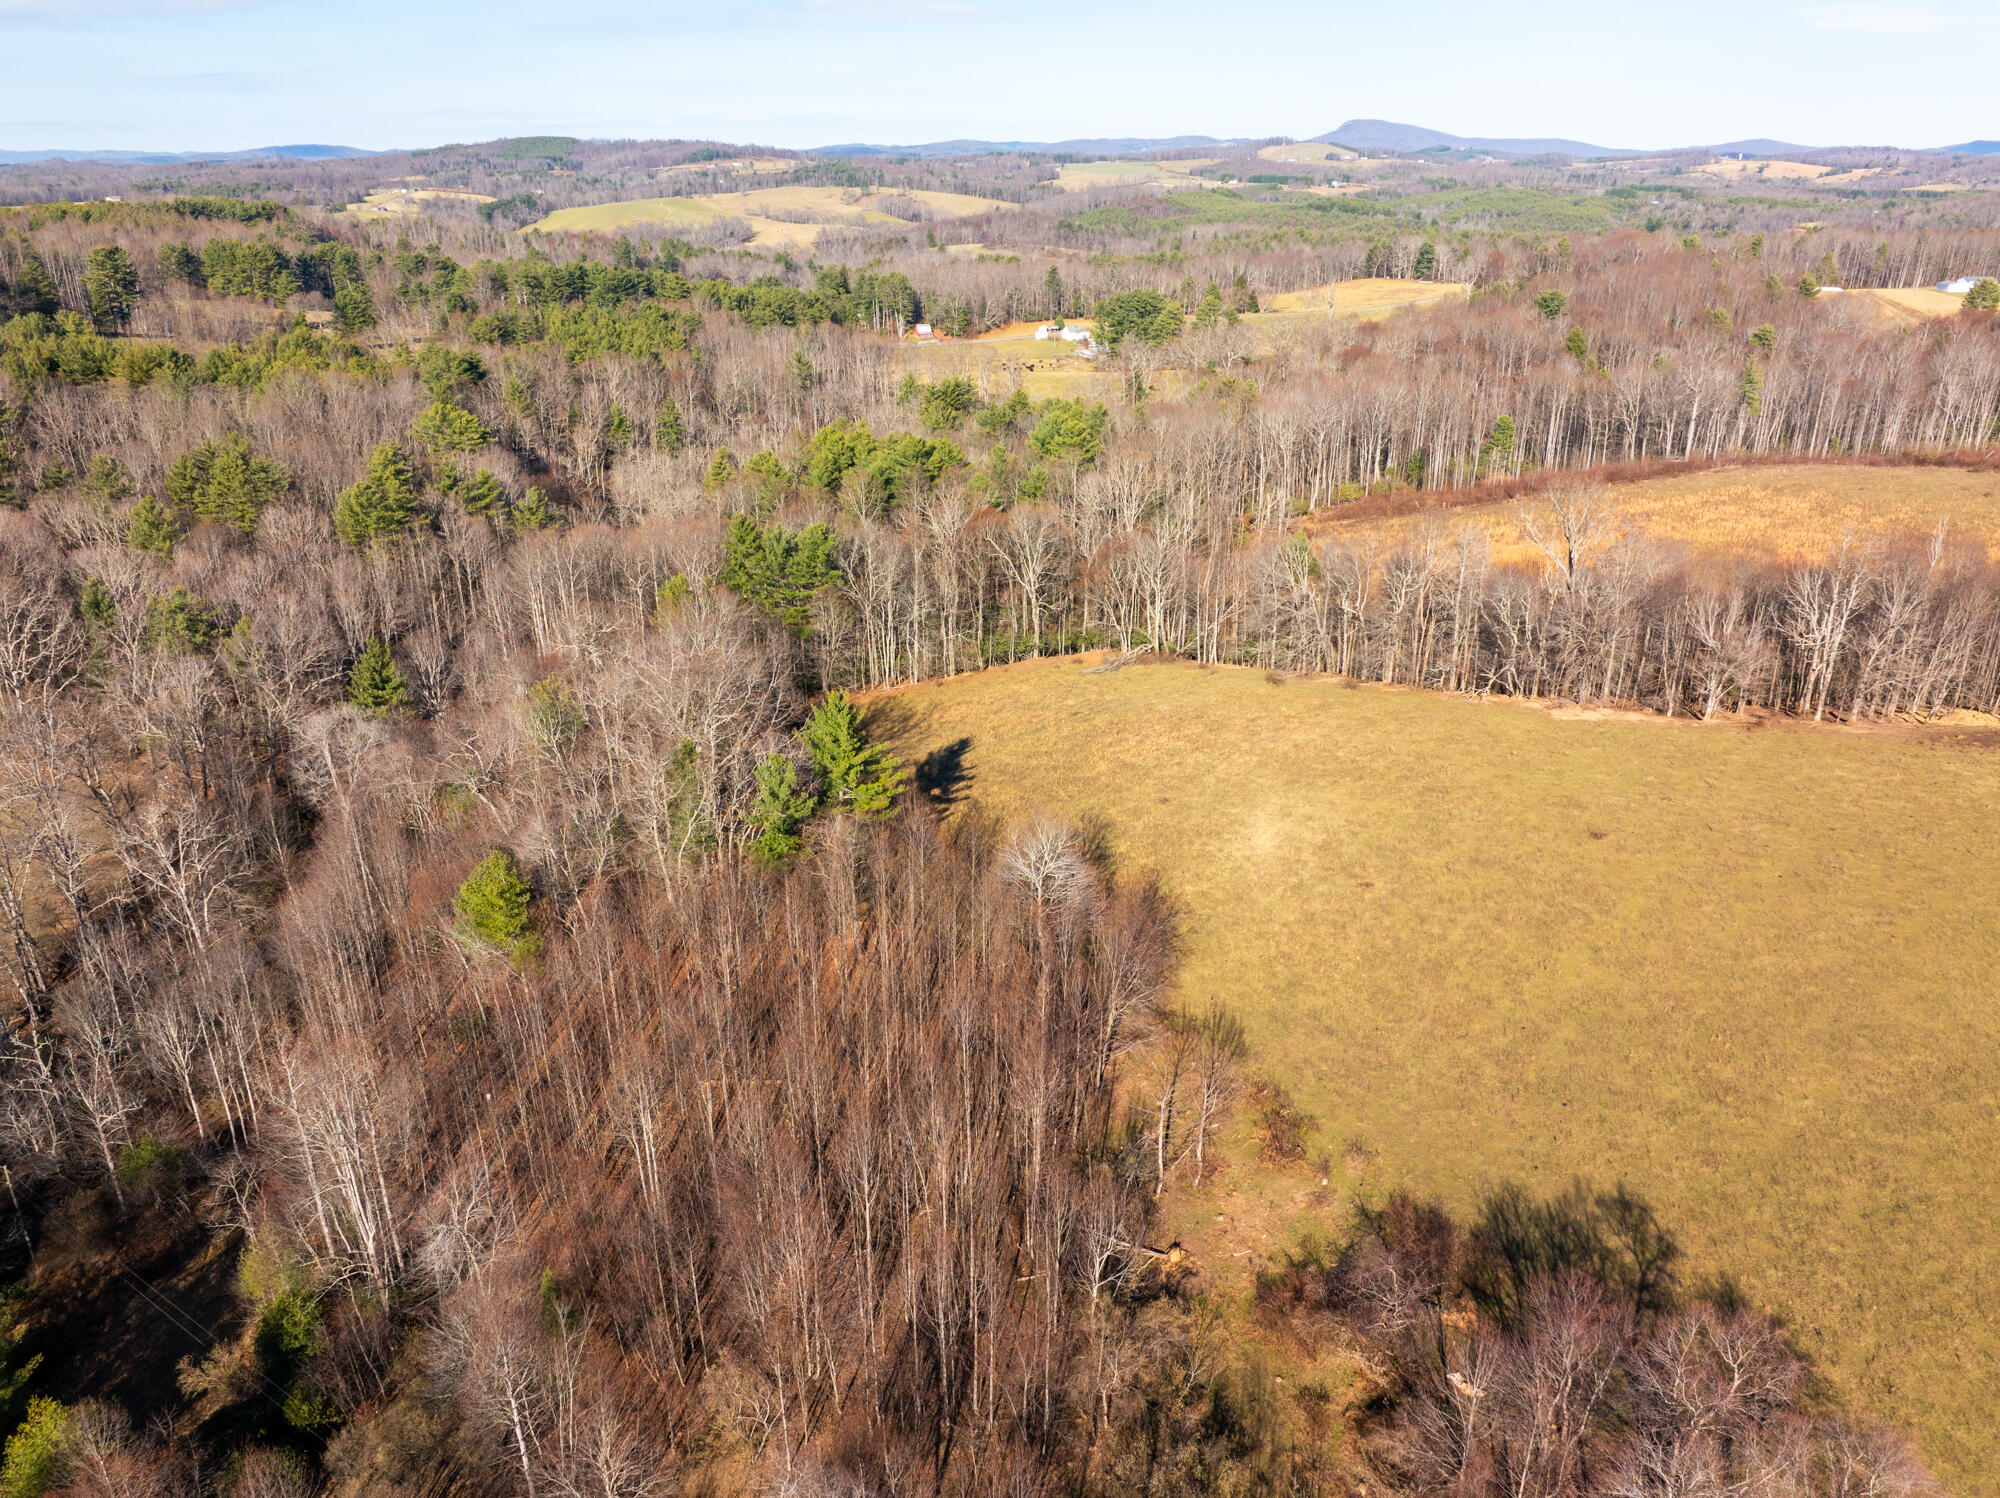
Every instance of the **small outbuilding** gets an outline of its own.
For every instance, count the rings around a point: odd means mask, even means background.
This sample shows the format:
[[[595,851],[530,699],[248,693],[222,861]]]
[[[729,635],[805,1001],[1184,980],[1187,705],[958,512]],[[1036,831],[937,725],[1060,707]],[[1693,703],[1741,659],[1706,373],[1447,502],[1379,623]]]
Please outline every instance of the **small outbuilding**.
[[[1938,283],[1936,289],[1941,292],[1956,295],[1963,295],[1970,292],[1977,283],[1977,277],[1965,276],[1952,280]]]

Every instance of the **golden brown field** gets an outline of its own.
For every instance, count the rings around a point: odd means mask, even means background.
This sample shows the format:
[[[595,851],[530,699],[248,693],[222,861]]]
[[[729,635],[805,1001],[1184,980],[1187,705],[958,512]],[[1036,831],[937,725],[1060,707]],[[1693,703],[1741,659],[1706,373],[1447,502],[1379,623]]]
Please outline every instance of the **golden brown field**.
[[[1860,540],[1932,535],[1942,521],[1950,533],[1984,546],[1989,556],[2000,557],[2000,473],[1945,468],[1824,465],[1726,467],[1609,487],[1605,495],[1612,529],[1683,543],[1698,552],[1763,554],[1785,562],[1820,557],[1851,534]],[[1525,564],[1541,556],[1522,531],[1521,514],[1538,502],[1525,499],[1343,523],[1338,510],[1324,511],[1310,524],[1314,532],[1354,543],[1407,539],[1429,526],[1449,534],[1468,524],[1485,532],[1499,561]]]
[[[1964,1494],[1991,1492],[2000,1475],[2000,1252],[1991,1161],[2000,1065],[2000,885],[1983,872],[2000,827],[2000,732],[1818,728],[1767,719],[1729,725],[1592,713],[1170,663],[1089,675],[1075,658],[991,670],[879,699],[873,721],[910,760],[952,745],[966,801],[1009,819],[1044,809],[1094,826],[1123,875],[1158,879],[1179,907],[1186,949],[1177,994],[1191,1006],[1221,1000],[1246,1022],[1256,1070],[1284,1085],[1316,1120],[1307,1170],[1257,1166],[1241,1120],[1228,1166],[1208,1192],[1176,1196],[1170,1221],[1227,1307],[1245,1315],[1251,1276],[1307,1229],[1340,1231],[1356,1194],[1404,1186],[1466,1208],[1481,1188],[1510,1178],[1547,1192],[1579,1176],[1627,1183],[1659,1209],[1689,1252],[1688,1275],[1739,1274],[1745,1294],[1780,1313],[1835,1387],[1913,1430],[1939,1474]]]

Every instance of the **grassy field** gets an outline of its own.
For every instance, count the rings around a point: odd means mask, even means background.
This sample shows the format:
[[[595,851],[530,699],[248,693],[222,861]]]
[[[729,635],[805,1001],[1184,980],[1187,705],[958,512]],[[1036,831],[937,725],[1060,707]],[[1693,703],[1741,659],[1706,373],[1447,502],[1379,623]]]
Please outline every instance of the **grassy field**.
[[[1855,299],[1870,304],[1884,320],[1908,326],[1934,318],[1955,316],[1963,311],[1963,297],[1931,288],[1900,288],[1896,289],[1861,289],[1836,293],[1841,300]]]
[[[1289,164],[1320,163],[1336,160],[1353,159],[1354,153],[1334,145],[1310,142],[1295,143],[1262,147],[1257,152],[1258,158],[1267,161]]]
[[[1850,533],[1858,538],[1933,533],[1942,520],[1954,535],[1984,544],[1990,556],[2000,557],[2000,474],[1936,467],[1864,467],[1827,464],[1722,468],[1616,486],[1606,493],[1614,527],[1685,543],[1696,550],[1730,554],[1753,551],[1785,560],[1818,559]],[[1522,533],[1520,515],[1534,501],[1515,501],[1382,519],[1343,522],[1333,510],[1314,529],[1351,541],[1407,537],[1429,523],[1454,533],[1460,525],[1473,524],[1487,532],[1497,561],[1526,562],[1540,555]]]
[[[956,744],[968,800],[1009,817],[1044,808],[1094,824],[1123,872],[1158,878],[1180,906],[1187,949],[1178,988],[1191,1004],[1219,997],[1246,1021],[1256,1065],[1316,1116],[1328,1187],[1239,1163],[1226,1186],[1182,1211],[1199,1255],[1230,1288],[1304,1220],[1337,1221],[1363,1170],[1370,1190],[1402,1184],[1466,1207],[1481,1187],[1510,1177],[1549,1191],[1577,1176],[1629,1182],[1676,1227],[1695,1273],[1736,1272],[1756,1303],[1776,1308],[1836,1385],[1916,1431],[1939,1474],[1968,1495],[2000,1483],[1991,1422],[2000,1402],[2000,1254],[1992,1157],[2000,1068],[2000,886],[1984,868],[2000,826],[2000,735],[1968,730],[1855,731],[1772,722],[1726,726],[1575,712],[1170,664],[1090,675],[1071,660],[1031,663],[876,699],[874,723],[910,759]]]
[[[1367,278],[1328,284],[1296,292],[1275,293],[1259,299],[1263,314],[1315,312],[1339,316],[1385,315],[1401,308],[1469,294],[1470,284],[1391,278]]]
[[[422,213],[426,203],[438,200],[455,200],[474,203],[488,203],[495,200],[490,196],[464,191],[440,189],[383,189],[369,194],[359,203],[350,205],[347,211],[360,216],[371,216],[377,213],[408,215]]]
[[[642,224],[700,225],[732,218],[745,219],[756,232],[750,243],[760,247],[809,247],[819,234],[820,222],[795,223],[772,214],[810,214],[825,222],[868,223],[908,222],[885,208],[906,196],[941,216],[958,217],[1010,208],[1012,204],[961,194],[924,190],[895,195],[826,187],[784,186],[738,192],[629,200],[556,210],[529,228],[543,232],[612,232]]]
[[[1058,185],[1067,190],[1142,184],[1174,185],[1190,182],[1195,169],[1213,164],[1217,157],[1164,161],[1113,160],[1084,163],[1065,163],[1058,168]]]

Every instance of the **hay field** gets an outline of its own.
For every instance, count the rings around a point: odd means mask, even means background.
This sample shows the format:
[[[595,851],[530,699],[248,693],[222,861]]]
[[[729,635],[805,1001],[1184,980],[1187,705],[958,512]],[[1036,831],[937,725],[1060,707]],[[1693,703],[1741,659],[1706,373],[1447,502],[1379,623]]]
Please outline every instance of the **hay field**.
[[[1740,160],[1728,159],[1708,163],[1694,169],[1704,174],[1726,178],[1739,179],[1752,177],[1779,180],[1812,180],[1830,175],[1834,169],[1828,166],[1802,163],[1785,160]]]
[[[417,189],[382,189],[366,195],[359,203],[350,205],[346,211],[357,216],[371,216],[377,213],[411,215],[423,213],[425,203],[440,200],[454,200],[479,204],[496,201],[492,196],[465,191],[421,188]]]
[[[1261,147],[1256,154],[1260,160],[1289,164],[1322,163],[1330,161],[1354,159],[1355,153],[1334,145],[1309,142]]]
[[[1334,316],[1385,313],[1404,307],[1469,295],[1469,284],[1390,278],[1367,278],[1328,284],[1295,292],[1276,293],[1259,298],[1262,314],[1309,312],[1327,313]]]
[[[824,223],[908,223],[882,205],[906,197],[947,218],[1013,208],[1009,203],[961,194],[924,190],[899,194],[826,187],[784,186],[734,192],[631,200],[555,210],[523,232],[613,232],[641,224],[700,225],[738,217],[754,229],[752,246],[785,248],[810,247]],[[789,215],[812,215],[814,222],[792,222]]]
[[[1614,486],[1607,491],[1611,530],[1640,532],[1711,554],[1757,553],[1785,562],[1820,558],[1850,534],[1860,540],[1931,535],[1943,521],[1950,535],[1983,546],[1989,556],[2000,560],[2000,473],[1933,467],[1803,465],[1726,467]],[[1448,535],[1469,524],[1485,532],[1498,562],[1532,563],[1541,555],[1523,533],[1519,516],[1536,501],[1526,499],[1379,519],[1341,520],[1338,509],[1323,512],[1311,529],[1353,544],[1409,538],[1429,525]]]
[[[1085,163],[1065,163],[1058,168],[1057,185],[1070,191],[1123,185],[1187,185],[1196,181],[1191,175],[1198,168],[1214,164],[1221,158],[1198,158],[1172,161],[1111,160]]]
[[[1843,301],[1855,301],[1867,306],[1885,321],[1910,326],[1935,318],[1956,316],[1963,311],[1963,297],[1929,288],[1823,290],[1821,294],[1834,296]]]
[[[1193,1005],[1219,997],[1245,1020],[1257,1069],[1286,1086],[1319,1123],[1311,1147],[1330,1184],[1309,1201],[1295,1178],[1236,1159],[1224,1192],[1184,1207],[1256,1266],[1305,1215],[1337,1226],[1365,1168],[1367,1190],[1406,1186],[1467,1208],[1479,1188],[1509,1178],[1549,1191],[1577,1176],[1628,1183],[1657,1206],[1687,1249],[1690,1275],[1734,1271],[1755,1303],[1776,1308],[1834,1384],[1916,1431],[1938,1473],[1968,1495],[2000,1484],[1992,1421],[2000,1402],[2000,1253],[1992,1156],[2000,1062],[2000,882],[1974,872],[2000,832],[2000,734],[1694,724],[1541,708],[1174,664],[1087,676],[1074,658],[992,671],[877,699],[873,721],[907,758],[958,745],[966,800],[1009,818],[1044,808],[1093,823],[1124,873],[1158,878],[1179,904],[1186,946],[1178,993]]]

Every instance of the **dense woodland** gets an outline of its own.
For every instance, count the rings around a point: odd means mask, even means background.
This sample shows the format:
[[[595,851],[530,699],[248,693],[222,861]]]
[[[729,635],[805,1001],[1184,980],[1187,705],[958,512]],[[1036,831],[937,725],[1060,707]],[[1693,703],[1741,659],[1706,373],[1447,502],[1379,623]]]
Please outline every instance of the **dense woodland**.
[[[1987,462],[2000,420],[2000,330],[1978,309],[1904,332],[1817,287],[1916,284],[2000,258],[1983,227],[1501,234],[1417,219],[1130,238],[1174,204],[1138,193],[983,260],[829,233],[809,260],[669,239],[541,241],[469,213],[400,239],[302,207],[165,186],[150,200],[0,210],[0,953],[10,995],[0,1141],[19,1328],[0,1343],[4,1494],[1304,1493],[1905,1495],[1930,1484],[1898,1438],[1831,1404],[1775,1324],[1720,1284],[1683,1283],[1669,1231],[1626,1194],[1494,1195],[1468,1225],[1397,1197],[1276,1265],[1246,1333],[1155,1228],[1162,1194],[1198,1187],[1219,1127],[1255,1083],[1229,1012],[1177,1001],[1171,911],[1072,827],[986,825],[943,763],[895,765],[845,693],[1054,652],[1100,650],[1713,715],[1753,706],[1846,719],[2000,707],[2000,575],[1954,534],[1848,547],[1807,567],[1719,562],[1611,531],[1596,485],[1605,466],[1752,456]],[[202,1348],[149,1373],[106,1371],[35,1289],[115,1263],[185,1265],[206,1251],[230,1267]],[[1047,399],[919,363],[898,332],[1093,314],[1123,399]],[[1443,513],[1406,544],[1359,552],[1323,539],[1323,516],[1359,502],[1519,491],[1546,564],[1500,567]],[[1312,322],[1260,339],[1258,298],[1368,272],[1470,282],[1472,293],[1374,324]],[[1256,1341],[1351,1352],[1353,1385],[1277,1386]],[[173,1295],[126,1311],[171,1332]],[[929,162],[927,186],[989,168]]]

